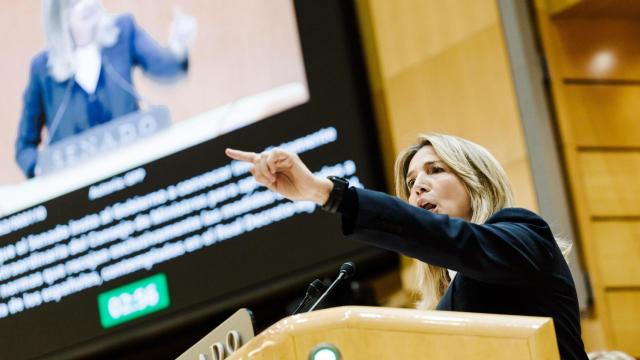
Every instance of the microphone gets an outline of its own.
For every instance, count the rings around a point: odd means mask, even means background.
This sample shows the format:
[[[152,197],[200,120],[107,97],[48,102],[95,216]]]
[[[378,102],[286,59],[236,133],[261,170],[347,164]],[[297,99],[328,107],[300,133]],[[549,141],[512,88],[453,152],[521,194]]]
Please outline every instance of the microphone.
[[[310,283],[307,289],[305,296],[297,307],[292,314],[293,315],[297,314],[310,300],[317,297],[323,293],[327,288],[327,287],[320,279],[316,279]]]
[[[313,311],[326,297],[333,289],[339,281],[344,280],[350,278],[354,275],[355,271],[355,264],[352,262],[347,262],[342,264],[338,276],[332,283],[329,287],[316,302],[312,305],[308,311],[309,312]]]

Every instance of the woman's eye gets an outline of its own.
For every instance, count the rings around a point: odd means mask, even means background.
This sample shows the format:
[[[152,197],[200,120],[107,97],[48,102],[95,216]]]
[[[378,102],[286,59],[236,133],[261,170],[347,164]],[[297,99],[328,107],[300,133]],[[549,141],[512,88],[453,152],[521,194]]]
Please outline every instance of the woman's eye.
[[[445,169],[441,167],[434,166],[432,169],[432,173],[440,173],[445,171]]]
[[[407,186],[410,190],[412,188],[415,182],[415,180],[413,179],[411,179],[407,181]]]

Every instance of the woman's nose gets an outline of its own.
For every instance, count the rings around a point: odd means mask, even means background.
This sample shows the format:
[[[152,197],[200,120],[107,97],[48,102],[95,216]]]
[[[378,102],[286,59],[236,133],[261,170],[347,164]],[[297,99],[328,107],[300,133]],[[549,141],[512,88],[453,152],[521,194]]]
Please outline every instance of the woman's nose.
[[[430,190],[430,188],[424,179],[417,178],[415,183],[414,186],[415,193],[419,195],[423,193],[431,191]]]

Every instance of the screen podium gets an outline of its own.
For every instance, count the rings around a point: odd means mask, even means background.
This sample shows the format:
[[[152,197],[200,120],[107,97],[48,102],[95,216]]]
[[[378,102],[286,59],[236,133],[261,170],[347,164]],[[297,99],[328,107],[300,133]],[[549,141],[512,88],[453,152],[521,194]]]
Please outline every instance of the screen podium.
[[[552,319],[548,318],[439,311],[426,311],[390,308],[350,306],[327,309],[284,318],[244,344],[226,359],[280,360],[285,359],[314,359],[312,355],[320,350],[332,352],[337,355],[336,359],[554,359],[560,359]]]

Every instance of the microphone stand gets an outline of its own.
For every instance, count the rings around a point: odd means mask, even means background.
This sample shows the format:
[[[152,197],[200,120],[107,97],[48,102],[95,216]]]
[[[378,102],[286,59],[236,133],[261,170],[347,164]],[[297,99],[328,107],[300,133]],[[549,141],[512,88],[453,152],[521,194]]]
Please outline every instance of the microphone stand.
[[[310,312],[314,310],[325,298],[337,284],[339,281],[344,280],[342,279],[346,277],[346,272],[341,270],[337,278],[333,281],[329,287],[321,296],[309,309],[307,312]]]

